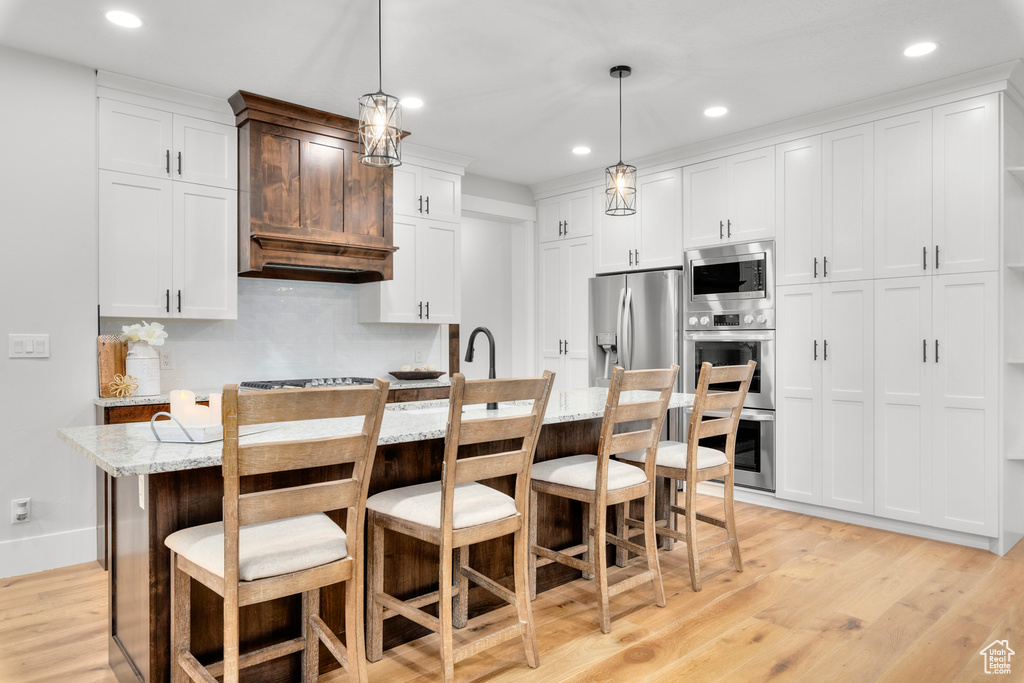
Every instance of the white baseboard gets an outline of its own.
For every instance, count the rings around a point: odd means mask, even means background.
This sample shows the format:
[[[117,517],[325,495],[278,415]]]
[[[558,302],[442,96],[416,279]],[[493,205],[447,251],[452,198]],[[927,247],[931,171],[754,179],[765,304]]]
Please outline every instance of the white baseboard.
[[[0,578],[32,573],[96,560],[96,527],[91,527],[77,530],[0,542]]]
[[[804,503],[776,498],[774,494],[740,487],[734,487],[734,497],[737,501],[814,516],[841,522],[851,523],[873,528],[992,551],[997,554],[1004,554],[1010,548],[1000,548],[996,539],[984,536],[936,528],[898,520],[891,520],[861,513],[835,509]],[[720,497],[722,494],[722,485],[709,482],[701,482],[699,492]]]

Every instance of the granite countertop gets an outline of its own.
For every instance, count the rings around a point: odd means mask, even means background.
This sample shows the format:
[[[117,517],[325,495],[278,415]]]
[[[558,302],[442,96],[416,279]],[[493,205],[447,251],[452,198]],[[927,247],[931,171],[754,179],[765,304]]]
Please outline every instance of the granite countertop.
[[[94,398],[94,405],[104,408],[146,405],[155,405],[169,403],[169,393],[165,392],[154,396],[139,396],[120,398]],[[451,380],[445,376],[434,380],[405,380],[391,379],[390,389],[394,390],[399,389],[438,388],[450,386]],[[218,393],[222,392],[222,387],[211,389],[202,389],[194,390],[196,401],[207,401],[210,393]]]
[[[175,471],[221,465],[222,441],[204,444],[160,443],[149,440],[150,428],[148,422],[127,424],[75,427],[58,430],[58,436],[111,475],[117,477]],[[386,407],[378,443],[382,445],[440,438],[445,436],[447,417],[447,400],[390,404]],[[543,424],[550,424],[603,417],[607,388],[589,388],[552,393]],[[246,444],[298,439],[320,438],[359,431],[360,417],[284,423],[270,430],[241,437],[241,443]],[[529,402],[513,404],[500,404],[497,416],[529,413]],[[693,394],[672,394],[670,408],[689,407],[693,402]],[[628,392],[623,395],[623,402],[650,400],[654,395],[648,392]],[[482,406],[466,410],[471,413],[484,410]]]

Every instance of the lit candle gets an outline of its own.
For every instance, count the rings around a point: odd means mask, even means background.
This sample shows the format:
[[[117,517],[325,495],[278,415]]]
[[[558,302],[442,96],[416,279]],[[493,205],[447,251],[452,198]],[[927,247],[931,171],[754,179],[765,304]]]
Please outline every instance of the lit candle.
[[[194,392],[186,390],[172,390],[170,393],[170,413],[184,425],[189,425],[189,416],[195,407],[195,396]]]

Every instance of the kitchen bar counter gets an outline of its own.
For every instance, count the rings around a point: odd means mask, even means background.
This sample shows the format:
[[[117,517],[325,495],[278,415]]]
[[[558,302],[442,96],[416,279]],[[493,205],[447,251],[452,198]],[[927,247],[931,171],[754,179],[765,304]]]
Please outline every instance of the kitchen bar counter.
[[[60,429],[60,437],[106,471],[105,537],[108,550],[109,601],[108,660],[115,677],[122,682],[167,683],[170,672],[170,559],[164,541],[174,530],[222,520],[223,480],[220,466],[222,442],[195,445],[151,442],[146,437],[147,423]],[[368,489],[369,494],[440,479],[448,401],[388,404]],[[549,402],[535,457],[536,462],[597,450],[607,388],[554,392]],[[385,591],[402,599],[437,589],[437,546],[387,532],[384,540],[386,562]],[[241,609],[242,652],[270,645],[299,628],[301,609],[299,595]],[[583,524],[582,505],[569,499],[541,495],[537,505],[541,544],[556,549],[580,544]],[[196,583],[192,590],[192,651],[205,664],[222,658],[221,598]],[[508,537],[473,545],[470,561],[474,569],[507,585],[512,569],[512,539]],[[353,430],[352,419],[289,422],[272,430],[243,437],[242,442],[311,438]],[[294,654],[261,665],[253,680],[269,683],[299,680],[301,656]],[[326,587],[322,593],[322,618],[336,634],[345,631],[343,585]],[[399,616],[385,622],[384,645],[388,649],[426,634],[424,628]],[[313,468],[265,476],[272,487],[323,481],[326,475],[337,476],[336,468]],[[579,577],[580,571],[555,563],[538,569],[537,587],[541,592]],[[504,603],[478,587],[470,591],[470,617],[482,614]],[[505,493],[512,494],[512,476],[487,482]],[[692,404],[692,395],[674,394],[670,406],[678,409]],[[528,411],[527,405],[502,405],[498,414],[520,414]],[[321,673],[337,667],[333,659],[322,648]],[[492,443],[466,447],[468,455],[493,451]],[[329,514],[344,526],[340,512]],[[613,562],[615,553],[607,553],[606,562]],[[243,490],[252,486],[244,479]]]

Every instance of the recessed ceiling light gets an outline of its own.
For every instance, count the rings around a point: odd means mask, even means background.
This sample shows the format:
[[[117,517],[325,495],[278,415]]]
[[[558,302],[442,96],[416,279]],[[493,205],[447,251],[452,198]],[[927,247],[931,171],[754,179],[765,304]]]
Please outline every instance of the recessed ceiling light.
[[[585,155],[591,153],[591,148],[584,146],[577,146],[572,149],[573,153],[577,155]]]
[[[719,106],[714,106],[704,110],[704,114],[709,117],[719,117],[725,115],[728,111],[727,107]]]
[[[905,56],[912,57],[917,57],[929,54],[937,49],[937,44],[932,42],[924,42],[912,45],[906,48],[903,53]]]
[[[142,21],[135,15],[124,11],[116,10],[112,10],[105,14],[106,19],[112,23],[119,26],[129,28],[137,28],[142,25]]]
[[[401,98],[400,102],[402,106],[411,109],[417,109],[422,107],[424,103],[422,99],[415,97],[404,97],[406,98]]]

